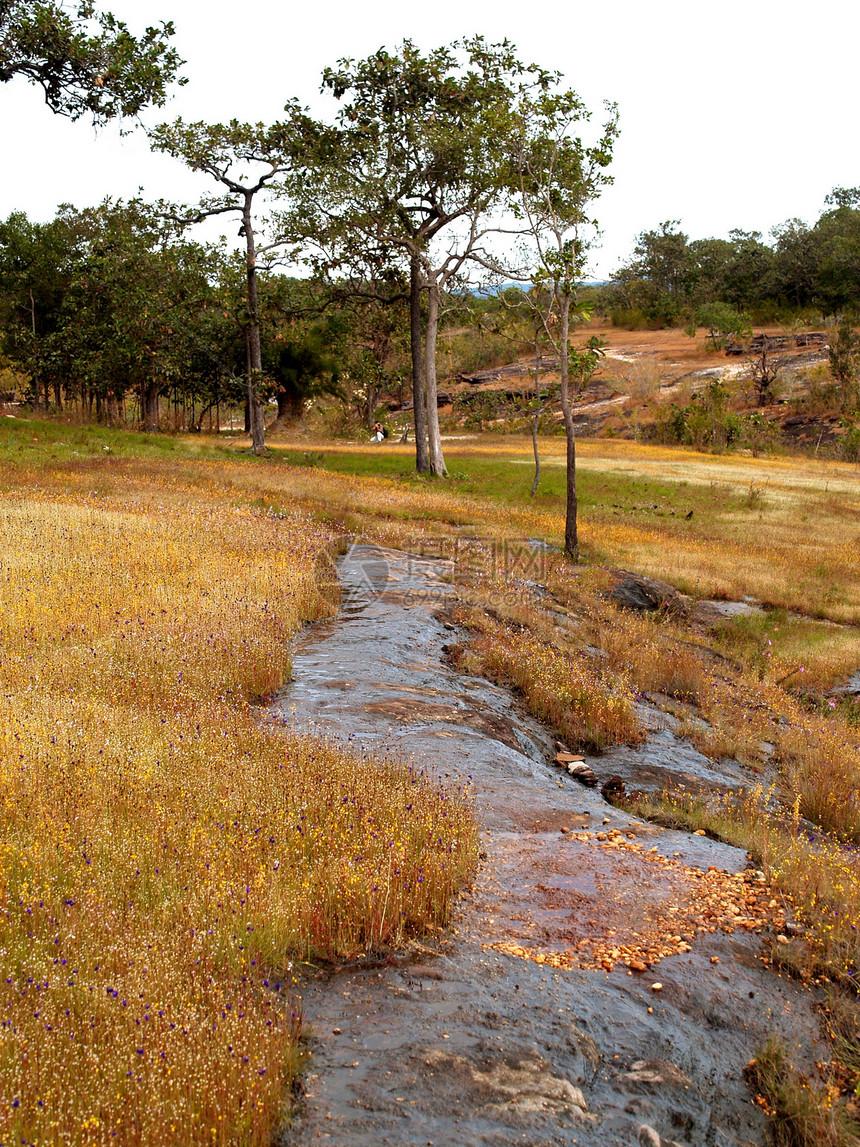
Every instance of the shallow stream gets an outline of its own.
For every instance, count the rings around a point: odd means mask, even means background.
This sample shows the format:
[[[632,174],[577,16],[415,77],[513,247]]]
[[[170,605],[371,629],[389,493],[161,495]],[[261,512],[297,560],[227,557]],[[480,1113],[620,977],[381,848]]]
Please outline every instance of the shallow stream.
[[[742,1069],[772,1031],[781,1031],[799,1063],[814,1062],[817,1031],[813,992],[774,974],[757,959],[764,937],[746,932],[704,934],[683,953],[666,957],[641,975],[616,962],[612,971],[555,967],[500,950],[506,946],[548,955],[573,951],[586,938],[618,944],[683,898],[690,868],[741,871],[747,864],[744,852],[702,837],[668,831],[634,820],[552,766],[555,741],[504,689],[450,669],[443,650],[453,635],[437,614],[449,598],[445,564],[375,547],[353,546],[340,565],[344,604],[338,619],[306,630],[293,658],[294,680],[275,703],[276,714],[362,749],[414,759],[452,780],[471,777],[482,831],[483,860],[474,885],[458,902],[454,927],[444,940],[377,965],[322,972],[300,988],[312,1055],[299,1114],[283,1142],[291,1147],[327,1142],[342,1147],[493,1145],[609,1147],[632,1144],[742,1147],[768,1142],[766,1123],[743,1082]],[[619,771],[634,780],[647,768],[661,778],[681,770],[712,784],[737,785],[743,778],[736,764],[724,775],[664,725],[653,729],[645,746],[588,760],[602,780]],[[676,864],[663,867],[643,850],[603,849],[577,839],[577,832],[616,829]]]

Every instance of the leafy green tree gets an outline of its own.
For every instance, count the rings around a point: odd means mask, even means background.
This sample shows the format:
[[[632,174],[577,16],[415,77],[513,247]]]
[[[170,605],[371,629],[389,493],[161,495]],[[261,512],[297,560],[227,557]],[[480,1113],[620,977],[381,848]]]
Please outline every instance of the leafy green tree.
[[[98,124],[119,116],[133,116],[149,105],[163,105],[182,62],[169,42],[175,31],[170,21],[146,29],[139,39],[130,33],[126,25],[109,13],[98,12],[91,0],[84,0],[71,10],[63,3],[50,0],[0,0],[0,84],[20,76],[42,87],[48,107],[75,120],[87,114]]]
[[[61,318],[53,340],[54,357],[68,379],[85,389],[80,397],[104,407],[109,421],[117,421],[123,400],[130,394],[137,396],[144,430],[158,430],[158,399],[172,383],[181,378],[196,350],[197,322],[211,296],[212,254],[192,243],[163,243],[156,225],[131,205],[107,204],[82,213],[81,225],[87,229],[86,253],[64,297]]]
[[[154,148],[181,160],[192,170],[206,173],[223,188],[221,194],[206,197],[194,208],[168,212],[178,225],[187,226],[212,216],[233,215],[240,221],[239,235],[245,242],[247,369],[248,407],[253,451],[265,450],[265,423],[260,391],[263,379],[261,320],[258,279],[258,259],[284,244],[286,239],[276,236],[262,245],[258,242],[260,203],[266,193],[305,165],[309,158],[309,149],[321,140],[320,128],[293,102],[286,106],[284,119],[270,125],[240,123],[234,120],[227,124],[186,123],[180,119],[171,124],[161,125],[149,133]]]
[[[407,348],[404,344],[404,333],[409,327],[408,308],[404,311],[407,300],[398,291],[398,299],[393,302],[376,299],[348,299],[341,311],[342,327],[339,349],[344,369],[343,382],[348,382],[352,399],[366,428],[370,431],[375,420],[381,395],[402,384]]]
[[[612,179],[607,173],[618,131],[618,115],[615,105],[606,104],[607,118],[597,141],[588,146],[577,133],[591,115],[575,92],[544,90],[535,97],[522,97],[518,108],[519,128],[516,155],[519,189],[519,209],[533,241],[533,283],[538,290],[535,301],[547,300],[537,311],[546,335],[559,357],[560,393],[567,445],[565,553],[576,560],[578,556],[578,505],[576,475],[576,434],[571,397],[588,383],[602,354],[600,339],[595,336],[578,348],[571,346],[571,326],[582,314],[577,305],[577,293],[596,223],[590,214],[595,200]]]
[[[675,300],[685,296],[690,268],[690,255],[687,235],[679,230],[680,220],[667,220],[660,224],[658,229],[641,233],[634,248],[635,261],[642,277],[648,279],[664,294]]]
[[[847,320],[843,320],[838,327],[835,338],[831,340],[828,352],[830,368],[834,379],[845,394],[850,394],[854,398],[858,397],[857,385],[860,380],[860,336],[853,329]]]
[[[395,55],[381,49],[364,61],[344,60],[324,73],[324,85],[340,102],[338,152],[315,196],[316,209],[301,206],[310,228],[328,246],[329,258],[349,264],[355,253],[375,249],[408,272],[410,284],[410,323],[417,470],[446,474],[438,421],[436,347],[444,294],[467,281],[473,269],[498,267],[489,247],[489,235],[501,225],[499,214],[511,187],[510,149],[516,100],[527,87],[551,82],[547,72],[520,63],[510,43],[488,44],[481,36],[423,54],[408,40]]]
[[[835,188],[825,202],[832,208],[822,214],[812,230],[817,246],[816,295],[826,312],[835,313],[852,306],[856,307],[860,298],[860,189]]]
[[[626,310],[642,313],[649,321],[663,325],[676,323],[683,311],[691,294],[696,277],[695,263],[686,234],[679,229],[679,220],[666,220],[656,229],[639,233],[631,261],[617,269],[613,274],[611,292]]]
[[[306,250],[312,244],[309,260],[317,273],[311,282],[309,309],[328,313],[329,319],[326,334],[341,364],[338,388],[339,396],[355,407],[368,431],[375,421],[379,397],[383,390],[399,386],[402,405],[404,371],[402,360],[402,332],[409,329],[410,284],[403,268],[390,260],[390,254],[373,244],[361,244],[359,234],[350,242],[348,262],[341,257],[342,247],[335,258],[318,233],[305,235]],[[307,217],[303,217],[298,235],[309,230]],[[295,230],[295,222],[286,225]]]
[[[153,219],[134,205],[108,202],[79,212],[66,206],[50,224],[30,224],[23,215],[13,216],[0,226],[0,318],[5,353],[31,380],[32,400],[47,407],[51,388],[58,408],[71,399],[116,421],[125,398],[136,397],[145,429],[158,429],[158,398],[172,388],[198,397],[222,386],[232,375],[230,341],[233,333],[225,329],[222,305],[218,306],[220,260],[212,251],[190,243],[167,242]]]
[[[860,209],[860,187],[850,188],[834,187],[825,199],[825,203],[831,205],[837,209]]]
[[[37,409],[43,402],[46,410],[51,402],[50,387],[54,387],[54,400],[58,407],[62,405],[61,379],[51,372],[48,349],[61,317],[63,300],[84,254],[81,230],[74,212],[64,207],[55,219],[45,224],[31,222],[23,212],[15,212],[0,224],[0,341],[10,359],[30,377],[31,397]]]
[[[728,234],[734,249],[726,267],[723,300],[740,309],[751,308],[772,296],[772,268],[774,257],[773,249],[761,242],[761,233],[734,229]]]
[[[818,244],[814,233],[801,219],[794,217],[771,229],[771,235],[775,243],[775,252],[772,268],[772,281],[774,290],[779,296],[791,301],[798,308],[810,305],[814,298],[819,256]]]
[[[719,301],[715,301],[701,305],[695,312],[694,321],[689,333],[694,334],[699,326],[707,329],[715,350],[724,344],[727,337],[733,337],[739,340],[750,340],[752,336],[752,326],[749,318],[744,312],[740,312],[728,304]]]
[[[727,240],[709,238],[691,241],[688,248],[690,265],[688,283],[688,292],[693,301],[700,304],[718,301],[724,299],[727,271],[734,253],[733,244]]]
[[[341,357],[337,340],[339,329],[333,318],[327,293],[315,281],[272,274],[261,280],[260,302],[263,333],[262,345],[263,383],[265,396],[274,398],[277,404],[277,417],[269,430],[285,425],[302,415],[306,401],[322,394],[340,395]]]

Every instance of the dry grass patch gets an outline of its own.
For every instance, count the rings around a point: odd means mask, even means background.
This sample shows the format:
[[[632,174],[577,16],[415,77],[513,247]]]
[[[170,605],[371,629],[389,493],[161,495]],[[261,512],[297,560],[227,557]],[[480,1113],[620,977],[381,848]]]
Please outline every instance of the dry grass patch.
[[[500,620],[485,609],[465,607],[454,611],[454,620],[471,632],[467,648],[457,650],[457,664],[462,670],[477,673],[514,688],[522,695],[529,709],[535,716],[555,729],[569,746],[598,751],[617,742],[638,743],[645,735],[635,711],[633,689],[621,673],[610,670],[584,650],[566,650],[515,622]]]
[[[855,1114],[839,1101],[839,1088],[829,1079],[812,1081],[791,1064],[784,1044],[775,1036],[768,1043],[747,1066],[745,1073],[747,1081],[756,1094],[756,1101],[770,1117],[774,1143],[778,1147],[856,1147],[860,1142],[860,1127]]]
[[[3,829],[0,851],[0,1141],[46,1144],[267,1144],[284,1115],[290,1077],[297,1067],[300,1008],[293,996],[292,961],[355,956],[446,921],[453,894],[472,869],[477,843],[467,794],[446,790],[423,772],[351,755],[336,747],[265,722],[253,704],[288,677],[290,638],[302,621],[331,614],[332,600],[320,593],[334,535],[299,509],[252,508],[235,497],[242,470],[110,462],[45,473],[0,472],[0,593],[5,606],[0,624],[0,813]]]
[[[692,450],[605,440],[582,440],[577,447],[581,500],[581,544],[588,557],[669,581],[695,596],[740,599],[747,595],[780,608],[845,623],[860,622],[860,587],[855,572],[860,550],[860,502],[857,497],[857,468],[847,464],[806,459],[703,455]],[[387,446],[313,444],[328,465],[366,471],[370,477],[344,476],[357,508],[375,513],[386,499],[394,516],[408,509],[416,518],[482,523],[483,528],[521,537],[535,536],[559,543],[564,527],[560,469],[565,465],[564,438],[548,437],[540,442],[546,492],[531,500],[519,469],[533,465],[521,439],[481,437],[476,440],[445,443],[450,470],[465,475],[472,490],[487,494],[484,498],[458,493],[459,479],[449,483],[416,482],[411,475],[415,457],[411,447]],[[316,469],[321,497],[330,497],[330,473]],[[394,464],[405,477],[375,475]]]

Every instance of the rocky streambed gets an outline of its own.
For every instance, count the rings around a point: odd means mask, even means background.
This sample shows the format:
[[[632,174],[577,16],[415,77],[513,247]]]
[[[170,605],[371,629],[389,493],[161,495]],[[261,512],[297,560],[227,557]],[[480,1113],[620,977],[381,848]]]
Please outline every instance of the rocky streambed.
[[[798,1065],[815,1061],[818,1029],[812,991],[775,974],[759,960],[765,929],[780,925],[782,909],[748,868],[744,852],[708,839],[656,828],[619,811],[552,765],[557,745],[548,731],[523,713],[509,693],[486,681],[462,676],[447,665],[444,649],[452,634],[438,615],[449,597],[445,564],[369,546],[354,546],[339,565],[345,603],[338,618],[307,631],[293,658],[294,681],[275,704],[276,714],[366,750],[416,758],[442,775],[472,778],[482,833],[482,861],[474,885],[458,902],[454,927],[444,939],[382,962],[308,975],[300,987],[312,1058],[298,1115],[282,1142],[293,1147],[326,1141],[339,1147],[381,1147],[386,1144],[603,1147],[632,1144],[737,1147],[768,1142],[767,1122],[743,1083],[743,1067],[773,1031],[782,1033]],[[734,786],[742,779],[735,764],[726,776],[656,720],[645,746],[589,761],[601,778],[620,771],[638,784],[649,769],[660,780],[681,770],[715,785]]]

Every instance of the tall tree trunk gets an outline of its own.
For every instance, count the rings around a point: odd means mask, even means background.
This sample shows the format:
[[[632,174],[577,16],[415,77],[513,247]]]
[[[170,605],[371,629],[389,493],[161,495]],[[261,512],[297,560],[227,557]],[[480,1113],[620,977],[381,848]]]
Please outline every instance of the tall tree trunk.
[[[426,422],[426,409],[424,387],[424,363],[422,349],[421,314],[421,284],[420,263],[417,255],[413,255],[410,264],[410,333],[411,347],[413,408],[416,446],[416,470],[425,474],[430,468],[427,443]]]
[[[425,338],[425,380],[429,463],[431,473],[437,476],[448,476],[442,451],[438,417],[437,383],[436,372],[436,348],[439,314],[439,286],[435,283],[430,281],[428,293],[428,311]]]
[[[214,400],[207,405],[201,405],[199,412],[196,417],[192,417],[192,421],[191,430],[196,433],[202,432],[202,427],[203,421],[207,414],[209,415],[209,431],[212,432],[212,412],[216,404]]]
[[[565,554],[577,562],[579,557],[578,538],[578,526],[577,522],[578,508],[576,477],[576,440],[574,427],[571,422],[566,428],[567,448],[566,516],[565,529],[565,543],[564,548]]]
[[[375,384],[370,381],[367,385],[367,390],[364,414],[367,431],[372,431],[374,423],[374,416],[376,409],[380,392],[380,388]]]
[[[562,293],[559,298],[560,320],[559,344],[560,354],[560,394],[567,444],[566,493],[566,513],[564,553],[574,560],[578,560],[577,500],[576,477],[576,443],[569,389],[569,352],[570,296]]]
[[[144,431],[150,433],[157,433],[159,429],[158,384],[154,379],[149,379],[142,388],[141,395],[141,412]]]
[[[538,332],[536,330],[535,339],[535,396],[536,406],[532,426],[532,439],[535,469],[534,477],[531,489],[531,497],[536,496],[540,475],[540,459],[538,449],[537,435],[540,410],[540,357]]]
[[[54,388],[55,402],[57,410],[62,412],[63,408],[63,402],[62,387],[60,379],[56,377],[53,384]]]
[[[539,417],[539,413],[536,411],[533,418],[532,431],[532,439],[535,470],[533,481],[530,493],[533,498],[536,494],[538,487],[540,475],[540,459],[538,449],[537,437]]]
[[[248,384],[249,429],[254,453],[265,451],[265,424],[264,413],[259,393],[259,386],[262,375],[261,346],[255,241],[251,213],[252,196],[246,192],[243,214],[243,228],[246,240],[246,258],[248,301],[248,343],[249,361]]]

